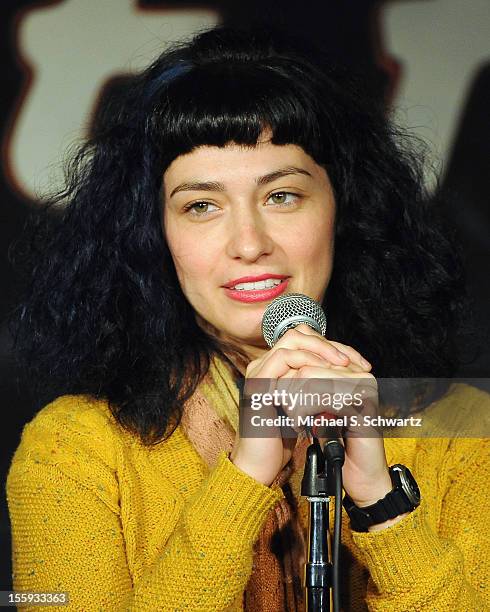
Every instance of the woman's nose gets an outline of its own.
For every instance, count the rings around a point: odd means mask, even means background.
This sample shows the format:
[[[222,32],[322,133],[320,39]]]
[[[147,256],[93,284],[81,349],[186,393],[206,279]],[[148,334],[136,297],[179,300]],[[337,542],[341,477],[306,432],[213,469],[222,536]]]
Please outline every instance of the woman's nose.
[[[228,229],[229,233],[229,238],[227,242],[227,254],[234,259],[237,258],[252,262],[257,260],[263,255],[271,253],[273,248],[273,241],[268,232],[264,221],[257,212],[255,215],[250,213],[245,215],[238,215],[230,221]]]

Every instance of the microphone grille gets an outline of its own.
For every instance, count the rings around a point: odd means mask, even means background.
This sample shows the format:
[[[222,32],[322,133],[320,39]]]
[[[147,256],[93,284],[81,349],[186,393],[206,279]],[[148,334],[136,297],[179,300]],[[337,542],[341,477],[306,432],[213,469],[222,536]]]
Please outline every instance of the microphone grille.
[[[302,323],[306,323],[316,331],[324,335],[326,331],[326,316],[321,306],[313,299],[303,294],[295,293],[289,293],[278,297],[271,302],[264,312],[262,323],[262,332],[265,340],[271,348],[286,331]]]

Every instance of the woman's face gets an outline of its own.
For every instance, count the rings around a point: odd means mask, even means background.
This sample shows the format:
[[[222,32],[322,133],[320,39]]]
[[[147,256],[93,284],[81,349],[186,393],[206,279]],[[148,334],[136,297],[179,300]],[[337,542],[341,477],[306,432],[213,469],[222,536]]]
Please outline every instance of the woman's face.
[[[246,147],[232,143],[224,147],[202,146],[174,160],[164,174],[164,231],[183,292],[197,314],[201,325],[210,324],[217,336],[240,347],[253,359],[267,349],[261,333],[261,320],[266,307],[275,297],[287,292],[303,293],[318,301],[322,300],[331,275],[334,247],[335,202],[331,185],[325,170],[297,145],[275,145],[263,138],[255,147]]]

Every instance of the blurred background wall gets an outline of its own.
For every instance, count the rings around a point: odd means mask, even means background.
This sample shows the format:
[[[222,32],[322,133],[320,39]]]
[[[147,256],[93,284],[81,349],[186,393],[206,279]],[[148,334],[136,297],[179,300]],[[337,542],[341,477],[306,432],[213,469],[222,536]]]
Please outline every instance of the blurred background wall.
[[[434,194],[443,194],[447,200],[447,213],[458,227],[465,250],[470,287],[476,303],[476,315],[484,345],[488,346],[490,232],[489,175],[490,29],[490,5],[487,0],[331,0],[294,2],[290,0],[229,0],[169,2],[158,0],[2,0],[0,7],[0,42],[2,89],[0,96],[2,153],[0,181],[0,393],[3,422],[0,449],[0,589],[10,589],[10,536],[3,484],[23,426],[39,408],[26,397],[27,380],[17,385],[5,319],[15,303],[17,288],[16,275],[8,260],[8,247],[19,234],[27,213],[42,193],[60,183],[62,161],[67,148],[88,133],[94,113],[112,87],[123,86],[124,78],[145,65],[172,41],[219,22],[246,24],[252,20],[271,23],[310,37],[328,49],[332,57],[364,73],[376,94],[384,99],[388,114],[428,142],[430,162],[441,179],[436,182],[434,173],[428,172],[427,181]],[[460,372],[466,376],[490,377],[490,353],[486,349]]]

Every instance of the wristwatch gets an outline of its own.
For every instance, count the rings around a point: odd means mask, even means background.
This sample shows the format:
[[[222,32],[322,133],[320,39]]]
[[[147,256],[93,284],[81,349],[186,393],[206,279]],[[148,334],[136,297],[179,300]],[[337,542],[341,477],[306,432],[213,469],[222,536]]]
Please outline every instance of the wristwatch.
[[[419,488],[413,476],[410,471],[406,466],[399,464],[395,464],[389,468],[390,477],[392,482],[393,488],[386,496],[370,506],[360,508],[356,506],[349,496],[345,495],[343,505],[350,519],[351,527],[356,531],[363,532],[367,532],[369,527],[387,521],[407,512],[412,511],[420,504],[420,493]]]

